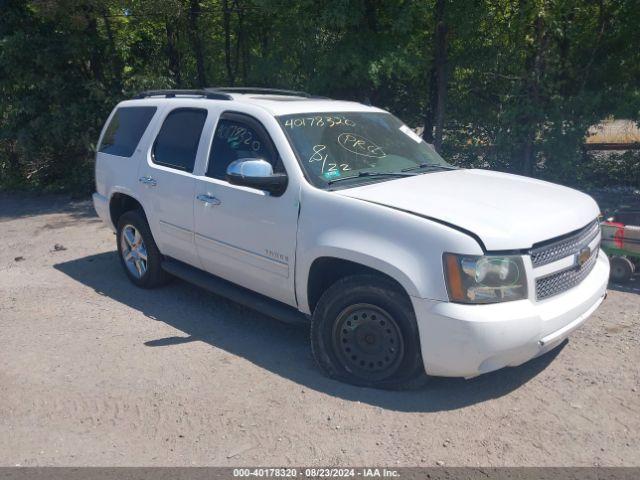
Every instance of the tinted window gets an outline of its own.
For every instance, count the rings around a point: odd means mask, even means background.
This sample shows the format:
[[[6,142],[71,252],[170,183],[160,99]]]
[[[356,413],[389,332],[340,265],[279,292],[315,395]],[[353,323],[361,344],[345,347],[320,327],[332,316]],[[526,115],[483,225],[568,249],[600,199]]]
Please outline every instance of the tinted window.
[[[130,157],[135,150],[143,134],[156,111],[156,107],[120,107],[114,114],[108,126],[99,149],[99,151],[104,153],[126,157]]]
[[[272,143],[264,130],[257,122],[222,118],[218,123],[211,149],[207,174],[210,178],[225,179],[228,165],[235,160],[246,158],[260,158],[272,164],[275,172],[284,172]]]
[[[178,109],[171,112],[166,118],[156,139],[153,150],[153,163],[191,172],[194,166],[198,145],[207,114],[207,110],[193,109]]]

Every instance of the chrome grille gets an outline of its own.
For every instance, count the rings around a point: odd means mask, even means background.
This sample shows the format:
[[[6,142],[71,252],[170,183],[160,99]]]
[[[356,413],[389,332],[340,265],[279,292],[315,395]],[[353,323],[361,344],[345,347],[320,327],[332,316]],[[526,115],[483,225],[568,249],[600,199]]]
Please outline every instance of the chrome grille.
[[[551,240],[535,245],[530,251],[531,260],[534,268],[550,263],[576,253],[583,247],[589,244],[598,235],[600,228],[598,221],[596,220],[585,227],[566,236]]]
[[[561,293],[572,288],[582,282],[589,274],[595,265],[598,256],[599,248],[598,244],[592,252],[588,260],[581,266],[577,266],[544,276],[536,279],[536,296],[537,300],[542,300]]]

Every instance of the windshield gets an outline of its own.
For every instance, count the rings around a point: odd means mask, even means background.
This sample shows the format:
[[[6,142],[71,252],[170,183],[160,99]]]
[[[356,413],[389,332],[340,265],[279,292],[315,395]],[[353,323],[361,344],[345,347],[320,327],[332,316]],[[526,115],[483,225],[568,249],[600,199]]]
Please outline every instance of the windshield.
[[[286,133],[308,179],[316,186],[325,187],[342,179],[348,179],[345,184],[356,182],[391,179],[396,178],[390,173],[397,174],[404,172],[420,173],[435,168],[453,168],[439,156],[431,146],[398,119],[389,113],[375,112],[337,112],[335,113],[310,113],[281,116],[277,118]]]

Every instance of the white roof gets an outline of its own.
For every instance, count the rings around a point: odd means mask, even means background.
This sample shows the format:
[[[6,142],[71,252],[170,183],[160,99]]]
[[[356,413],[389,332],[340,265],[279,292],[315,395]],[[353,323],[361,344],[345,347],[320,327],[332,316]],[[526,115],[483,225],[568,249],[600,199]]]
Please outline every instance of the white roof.
[[[263,108],[274,115],[282,115],[312,112],[331,112],[340,111],[344,112],[349,111],[353,112],[376,111],[382,110],[356,102],[336,100],[331,99],[283,95],[253,94],[240,94],[232,93],[231,95],[235,101],[252,104]]]
[[[175,104],[176,100],[193,102],[200,104],[204,102],[219,102],[232,109],[235,102],[260,107],[275,116],[291,114],[322,112],[384,112],[384,110],[356,102],[336,100],[325,98],[304,97],[300,96],[246,93],[222,92],[231,96],[233,100],[226,100],[208,99],[203,97],[190,95],[180,95],[173,98],[166,98],[160,95],[127,101],[122,103],[147,104],[151,103],[155,105]]]

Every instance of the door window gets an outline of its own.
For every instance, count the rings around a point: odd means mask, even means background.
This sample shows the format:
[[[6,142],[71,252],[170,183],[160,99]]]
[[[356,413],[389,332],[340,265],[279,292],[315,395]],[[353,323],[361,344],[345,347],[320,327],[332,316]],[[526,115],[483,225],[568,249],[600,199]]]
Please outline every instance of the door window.
[[[99,151],[103,153],[125,157],[130,157],[135,150],[152,117],[156,111],[156,107],[121,107],[116,110],[106,130],[100,146]]]
[[[226,171],[229,164],[238,159],[253,158],[259,158],[271,163],[275,172],[285,172],[280,161],[273,143],[264,129],[258,122],[249,117],[245,118],[238,114],[223,114],[217,126],[212,144],[206,176],[214,178],[224,180],[226,176]]]
[[[194,165],[199,142],[207,115],[207,111],[202,109],[191,109],[183,108],[172,111],[166,118],[155,141],[152,154],[153,163],[185,171],[192,172]]]

